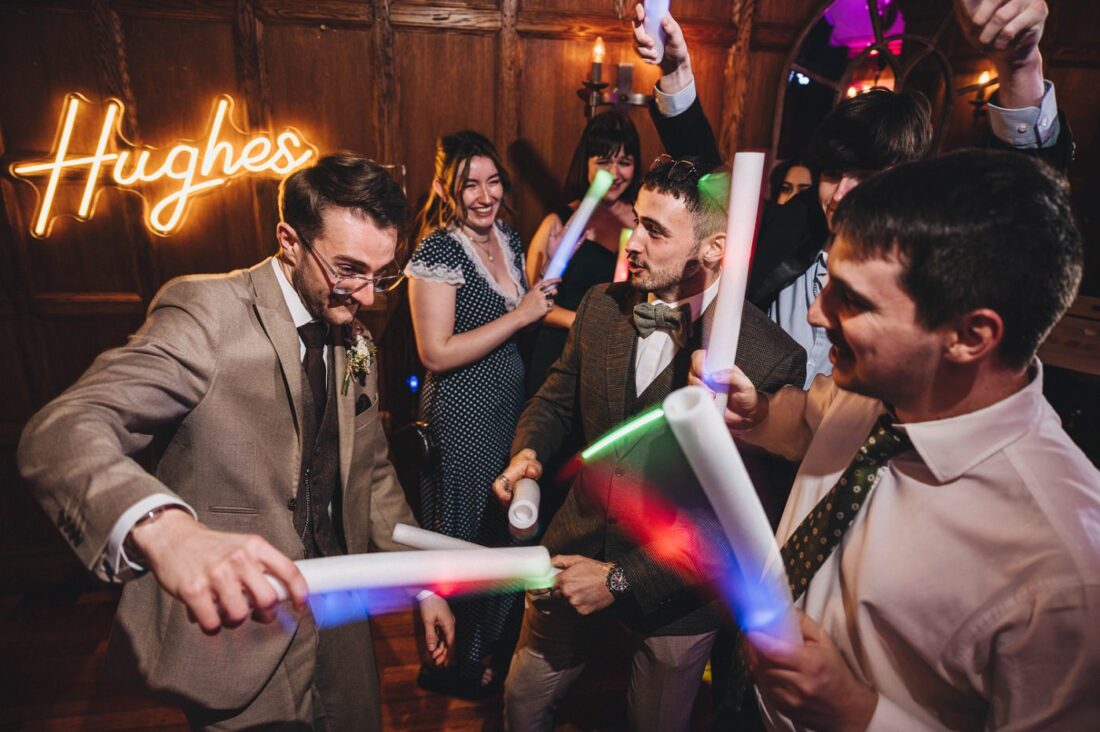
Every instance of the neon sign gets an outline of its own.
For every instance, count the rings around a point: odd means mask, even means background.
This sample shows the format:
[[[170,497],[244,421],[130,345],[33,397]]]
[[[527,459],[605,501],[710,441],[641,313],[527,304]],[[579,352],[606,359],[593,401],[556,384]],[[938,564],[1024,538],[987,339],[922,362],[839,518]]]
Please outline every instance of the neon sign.
[[[234,102],[227,94],[217,97],[204,140],[192,145],[184,142],[163,150],[147,147],[137,148],[123,136],[124,104],[116,98],[104,102],[95,153],[75,154],[70,148],[74,131],[84,106],[97,106],[75,92],[65,97],[51,159],[13,164],[10,173],[31,183],[40,194],[30,233],[37,238],[48,237],[54,220],[61,215],[72,215],[84,222],[94,215],[96,200],[105,185],[137,192],[145,201],[145,223],[155,234],[166,236],[179,229],[193,197],[207,193],[247,174],[283,177],[317,155],[317,151],[297,130],[288,127],[276,135],[262,133],[249,136],[234,125],[230,115]],[[72,179],[83,180],[83,190],[75,212],[54,212],[59,185]],[[33,181],[46,177],[44,191]],[[158,198],[146,194],[152,191],[162,195]]]

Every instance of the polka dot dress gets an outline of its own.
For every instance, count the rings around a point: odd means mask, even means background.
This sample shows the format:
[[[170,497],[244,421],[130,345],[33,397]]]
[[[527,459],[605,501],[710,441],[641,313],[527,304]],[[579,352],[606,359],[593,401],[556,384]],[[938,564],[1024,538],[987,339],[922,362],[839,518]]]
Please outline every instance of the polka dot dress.
[[[525,373],[515,336],[473,364],[439,374],[427,373],[420,399],[420,419],[427,422],[441,458],[438,468],[421,475],[421,500],[424,528],[491,547],[511,544],[504,512],[492,497],[491,484],[507,465],[511,443],[525,397]],[[518,235],[501,222],[497,222],[495,257],[506,256],[513,281],[518,285],[514,294],[501,289],[484,265],[468,238],[459,230],[438,230],[421,241],[405,271],[411,277],[457,285],[454,333],[463,333],[485,325],[515,309],[526,290],[523,248]],[[485,666],[483,660],[491,657],[497,683],[503,680],[502,667],[511,657],[522,606],[520,594],[504,594],[479,597],[451,603],[456,617],[457,674],[465,684],[479,685]]]

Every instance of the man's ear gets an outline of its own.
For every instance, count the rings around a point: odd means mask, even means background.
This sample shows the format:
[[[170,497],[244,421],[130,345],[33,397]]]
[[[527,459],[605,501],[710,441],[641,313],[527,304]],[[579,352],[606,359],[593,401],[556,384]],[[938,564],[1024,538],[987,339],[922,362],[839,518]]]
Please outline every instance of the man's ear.
[[[700,248],[700,258],[703,263],[709,266],[720,266],[724,256],[726,241],[726,232],[721,232],[712,235],[704,239]]]
[[[949,361],[959,364],[970,364],[992,356],[996,351],[1004,337],[1004,321],[997,312],[988,308],[979,308],[960,316],[946,326],[945,356]]]
[[[278,256],[287,263],[293,266],[297,266],[301,259],[303,251],[301,241],[293,228],[288,224],[284,222],[280,222],[277,226],[276,231],[276,235],[279,246],[279,251]]]

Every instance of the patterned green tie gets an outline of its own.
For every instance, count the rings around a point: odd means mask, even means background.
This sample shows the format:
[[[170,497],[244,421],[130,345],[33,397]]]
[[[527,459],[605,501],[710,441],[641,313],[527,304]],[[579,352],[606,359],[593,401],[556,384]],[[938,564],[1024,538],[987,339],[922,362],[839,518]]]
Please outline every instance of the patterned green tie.
[[[781,551],[793,598],[797,600],[805,591],[814,575],[831,554],[851,525],[878,478],[878,472],[890,459],[912,447],[908,437],[893,428],[894,417],[885,413],[877,421],[853,460],[834,486],[802,521],[794,533],[788,538]]]
[[[781,552],[793,599],[797,600],[804,592],[817,571],[840,542],[878,479],[878,472],[890,459],[911,447],[908,437],[894,429],[892,415],[883,413],[872,428],[869,435],[840,479],[805,518],[783,546]],[[716,719],[730,720],[740,711],[745,691],[749,688],[750,680],[743,634],[736,639],[727,691],[716,713]]]

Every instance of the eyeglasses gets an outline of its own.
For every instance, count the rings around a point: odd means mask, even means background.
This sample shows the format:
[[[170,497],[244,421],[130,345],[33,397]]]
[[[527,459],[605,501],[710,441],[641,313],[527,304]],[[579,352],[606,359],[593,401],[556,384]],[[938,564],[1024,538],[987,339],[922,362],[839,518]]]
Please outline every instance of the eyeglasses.
[[[654,160],[649,169],[651,171],[661,165],[672,164],[667,174],[668,179],[673,182],[680,183],[692,178],[699,178],[699,171],[693,162],[686,160],[676,160],[666,153],[662,153]]]
[[[395,290],[405,278],[405,274],[392,274],[373,276],[368,276],[356,273],[347,274],[339,272],[326,260],[317,253],[312,243],[299,235],[300,241],[321,268],[330,287],[332,295],[339,297],[348,297],[372,285],[375,292],[386,293]],[[333,281],[328,281],[330,273]]]

